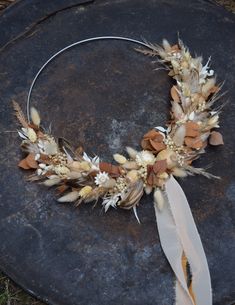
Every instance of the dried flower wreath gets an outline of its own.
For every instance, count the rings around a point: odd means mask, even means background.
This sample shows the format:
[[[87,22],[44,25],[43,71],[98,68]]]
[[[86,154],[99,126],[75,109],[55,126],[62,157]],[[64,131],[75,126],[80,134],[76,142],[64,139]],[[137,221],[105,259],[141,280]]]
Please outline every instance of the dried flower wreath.
[[[61,139],[56,140],[53,136],[42,128],[40,115],[34,107],[29,108],[31,121],[27,121],[19,105],[13,101],[15,113],[22,127],[18,132],[22,139],[21,148],[28,155],[17,165],[26,170],[31,170],[35,172],[26,179],[30,181],[38,181],[49,187],[56,186],[59,195],[58,202],[74,202],[76,206],[84,202],[97,201],[100,197],[106,213],[109,207],[128,209],[132,208],[138,221],[136,207],[144,193],[150,194],[153,190],[154,203],[160,237],[163,249],[177,277],[176,290],[176,304],[200,304],[207,305],[211,304],[211,293],[208,267],[205,261],[205,256],[199,237],[196,236],[192,242],[198,253],[201,253],[201,260],[206,274],[201,274],[201,283],[192,288],[195,265],[192,250],[184,241],[180,227],[180,222],[184,223],[184,213],[187,213],[187,207],[181,209],[185,211],[178,215],[170,201],[185,200],[173,177],[184,177],[188,175],[201,174],[208,178],[215,177],[202,168],[196,168],[192,166],[192,162],[203,154],[208,143],[212,145],[223,145],[222,135],[217,131],[220,111],[223,106],[212,110],[212,106],[221,96],[220,92],[222,85],[217,85],[213,70],[209,69],[209,61],[203,66],[201,57],[193,58],[180,39],[177,44],[171,46],[164,38],[162,46],[145,43],[141,43],[147,49],[136,49],[146,55],[157,56],[158,60],[169,71],[168,75],[176,81],[170,90],[171,98],[171,104],[170,119],[165,128],[161,127],[156,127],[144,134],[141,144],[143,150],[137,151],[130,147],[126,148],[127,156],[118,153],[113,156],[116,164],[101,161],[98,156],[91,158],[80,148],[74,151],[69,144]],[[167,234],[167,227],[161,227],[164,217],[172,217],[171,212],[173,216],[172,224],[176,226],[177,236]],[[164,246],[165,243],[169,244],[170,240],[176,248],[180,248],[180,253],[175,252],[176,257],[180,254],[184,277],[179,271],[178,264],[174,255],[169,253],[169,246]],[[186,223],[183,229],[192,234],[198,234],[193,221],[191,229]],[[192,275],[188,285],[187,265],[190,265]],[[169,207],[171,211],[168,216],[164,215]],[[190,212],[185,219],[192,219]],[[112,39],[124,39],[126,38],[105,37]],[[33,83],[41,71],[52,58],[40,70]],[[180,212],[180,202],[177,207]],[[130,41],[137,42],[131,39],[125,39]],[[202,277],[206,278],[204,283]]]

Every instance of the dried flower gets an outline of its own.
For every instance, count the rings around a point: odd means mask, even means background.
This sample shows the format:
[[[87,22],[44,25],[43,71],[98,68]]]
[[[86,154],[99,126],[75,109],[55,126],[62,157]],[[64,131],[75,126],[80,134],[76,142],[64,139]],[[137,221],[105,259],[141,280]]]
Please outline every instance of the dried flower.
[[[146,150],[146,151],[144,150],[140,152],[139,152],[136,157],[136,161],[139,166],[151,165],[152,164],[155,162],[155,156],[151,152]]]
[[[102,203],[103,207],[104,205],[105,211],[106,213],[107,211],[110,207],[116,208],[117,204],[117,202],[118,202],[120,198],[120,194],[116,194],[112,196],[109,196],[105,197]]]
[[[95,183],[96,185],[101,186],[105,185],[106,182],[110,179],[108,174],[105,172],[99,172],[95,177]]]

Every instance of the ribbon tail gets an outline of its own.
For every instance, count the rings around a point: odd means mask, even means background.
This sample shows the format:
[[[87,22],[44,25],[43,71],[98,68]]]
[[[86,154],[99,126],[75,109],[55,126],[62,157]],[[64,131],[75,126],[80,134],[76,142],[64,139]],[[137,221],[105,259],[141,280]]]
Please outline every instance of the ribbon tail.
[[[187,284],[182,266],[182,261],[183,247],[178,234],[175,222],[173,218],[168,201],[160,211],[155,203],[154,205],[158,230],[162,248],[169,263],[176,277],[176,305],[194,305],[194,302],[190,294],[188,289]]]
[[[211,282],[209,270],[206,257],[199,234],[196,227],[188,202],[186,197],[182,189],[176,180],[172,176],[166,183],[166,192],[168,199],[168,207],[171,212],[171,219],[168,219],[169,223],[164,225],[164,227],[160,226],[161,231],[174,223],[175,229],[175,234],[178,238],[182,247],[183,252],[180,255],[180,260],[184,254],[190,266],[192,277],[191,294],[189,289],[188,291],[191,297],[192,304],[201,305],[212,305],[212,297]],[[165,239],[164,244],[168,251],[164,251],[167,257],[169,254],[169,248],[173,247],[175,242],[172,245],[172,240],[166,241]],[[160,213],[157,219],[157,221],[165,216]],[[177,248],[179,246],[177,240]],[[178,282],[182,285],[181,281]]]

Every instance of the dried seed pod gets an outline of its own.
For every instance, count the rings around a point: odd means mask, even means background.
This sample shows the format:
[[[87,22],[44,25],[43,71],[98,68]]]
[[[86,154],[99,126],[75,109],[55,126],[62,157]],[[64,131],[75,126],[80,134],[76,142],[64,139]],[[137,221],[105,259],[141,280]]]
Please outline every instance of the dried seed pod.
[[[28,127],[30,128],[27,128],[27,135],[30,141],[34,143],[35,141],[36,143],[37,137],[36,133],[32,128]]]
[[[126,157],[120,154],[114,154],[113,157],[116,162],[120,164],[124,164],[127,160]]]
[[[91,193],[92,189],[92,187],[90,186],[84,186],[79,192],[79,196],[83,198],[85,198]]]
[[[177,128],[173,137],[173,140],[176,145],[179,146],[183,145],[184,141],[184,138],[186,134],[186,129],[185,125],[182,125]]]
[[[122,165],[125,169],[130,169],[128,170],[134,169],[138,169],[139,167],[135,161],[128,161]]]
[[[41,122],[40,116],[37,110],[35,109],[37,108],[31,107],[30,110],[30,114],[33,124],[37,126],[38,128],[40,125],[40,120]]]
[[[176,167],[172,169],[172,174],[177,177],[186,177],[187,176],[187,172],[183,169]]]
[[[130,158],[135,159],[138,152],[134,149],[130,147],[126,147],[126,150],[128,154],[130,157]]]
[[[44,185],[50,187],[58,184],[62,181],[61,180],[58,176],[57,178],[49,179],[45,180],[43,183]]]
[[[154,192],[154,202],[157,206],[160,211],[162,211],[163,208],[165,203],[165,199],[163,193],[160,189],[161,188],[156,188]]]
[[[152,192],[153,188],[152,186],[148,185],[145,187],[145,193],[148,195]]]
[[[81,163],[80,161],[80,169],[84,171],[90,171],[91,167],[90,163],[86,161],[82,161]]]
[[[65,202],[72,202],[76,201],[79,197],[80,195],[78,191],[73,191],[59,198],[57,201],[62,203]]]

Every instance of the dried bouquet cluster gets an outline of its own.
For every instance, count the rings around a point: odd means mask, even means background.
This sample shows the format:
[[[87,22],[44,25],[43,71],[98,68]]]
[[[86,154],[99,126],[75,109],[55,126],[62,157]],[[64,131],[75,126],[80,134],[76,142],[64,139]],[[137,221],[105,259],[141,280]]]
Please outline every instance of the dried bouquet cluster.
[[[49,187],[56,186],[59,195],[58,202],[74,202],[77,206],[82,202],[98,201],[99,197],[103,200],[102,204],[106,212],[110,206],[126,209],[133,209],[137,218],[136,208],[144,192],[149,194],[154,190],[154,199],[160,210],[164,203],[164,184],[171,175],[179,177],[196,174],[201,174],[209,178],[214,176],[208,173],[203,168],[196,168],[192,166],[192,162],[205,152],[206,144],[217,145],[223,144],[223,139],[221,134],[215,130],[218,126],[220,108],[212,110],[213,104],[219,99],[221,86],[217,86],[214,71],[209,68],[209,61],[203,66],[201,57],[193,58],[180,40],[176,45],[171,46],[167,41],[163,39],[163,46],[149,45],[150,50],[137,50],[147,55],[157,56],[159,61],[169,70],[169,74],[176,82],[171,89],[171,117],[166,127],[155,127],[144,135],[141,144],[142,148],[141,152],[127,146],[127,156],[119,154],[114,154],[115,164],[104,162],[98,157],[91,158],[80,149],[72,151],[66,142],[55,139],[50,133],[45,131],[40,125],[41,120],[38,112],[35,108],[31,108],[31,122],[27,122],[18,104],[14,102],[15,113],[22,127],[18,132],[22,140],[21,148],[28,156],[19,162],[19,167],[27,170],[33,169],[34,173],[27,178],[31,181],[38,181]]]

